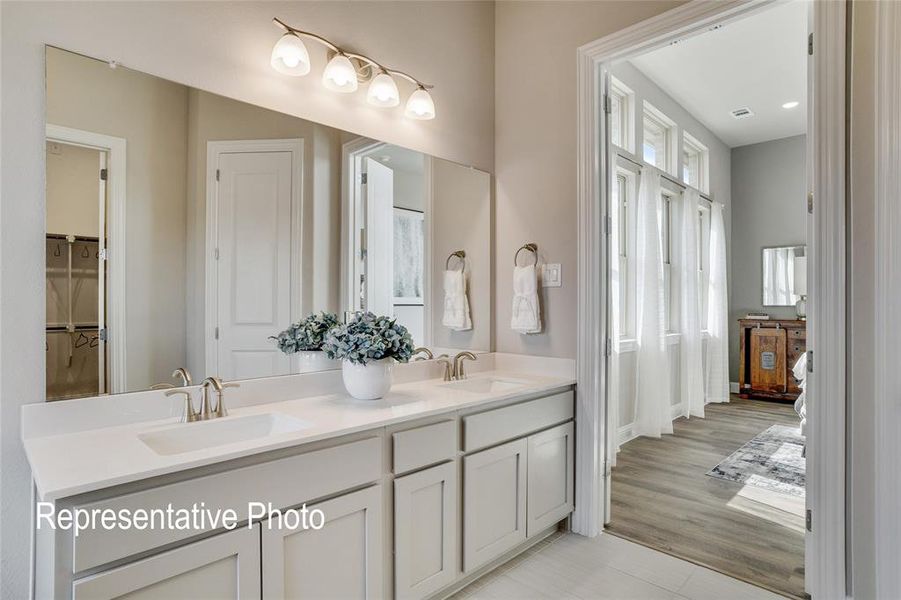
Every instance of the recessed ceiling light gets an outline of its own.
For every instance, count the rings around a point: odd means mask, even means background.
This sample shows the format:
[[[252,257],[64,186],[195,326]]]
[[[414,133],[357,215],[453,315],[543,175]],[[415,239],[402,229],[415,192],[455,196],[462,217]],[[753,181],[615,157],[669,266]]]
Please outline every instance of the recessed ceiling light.
[[[798,101],[790,101],[783,104],[782,103],[782,108],[787,109],[791,109],[795,108],[800,105]]]

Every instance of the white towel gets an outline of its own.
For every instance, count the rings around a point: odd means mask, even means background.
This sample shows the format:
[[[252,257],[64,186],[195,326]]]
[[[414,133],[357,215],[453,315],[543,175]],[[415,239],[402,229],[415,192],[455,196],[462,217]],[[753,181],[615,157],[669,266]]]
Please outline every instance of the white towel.
[[[444,271],[444,292],[445,290],[443,325],[455,331],[464,331],[472,329],[470,309],[467,295],[466,280],[464,269]]]
[[[511,327],[514,331],[525,334],[541,332],[540,310],[539,303],[537,273],[535,264],[524,267],[515,266],[513,276],[513,297]]]

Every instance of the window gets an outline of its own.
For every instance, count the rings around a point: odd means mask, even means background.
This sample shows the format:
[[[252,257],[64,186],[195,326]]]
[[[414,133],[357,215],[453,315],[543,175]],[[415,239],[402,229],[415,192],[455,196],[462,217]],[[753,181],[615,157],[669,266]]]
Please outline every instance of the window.
[[[632,338],[634,334],[634,320],[632,268],[631,264],[634,222],[632,216],[634,205],[634,196],[637,190],[635,183],[635,175],[630,171],[618,168],[614,182],[613,197],[616,212],[615,219],[616,230],[618,234],[618,247],[614,259],[618,261],[619,302],[620,320],[620,338]]]
[[[610,81],[610,139],[612,144],[631,152],[633,148],[634,126],[634,92],[617,79],[611,76]]]
[[[686,132],[683,132],[682,167],[682,179],[686,184],[699,190],[707,194],[709,185],[708,178],[709,154],[708,149],[695,138]]]
[[[663,268],[664,290],[664,324],[666,332],[676,332],[677,326],[675,287],[673,280],[673,258],[675,254],[673,236],[674,229],[675,197],[668,193],[664,193],[661,199],[662,203],[661,224],[661,244]]]
[[[698,210],[698,233],[697,240],[698,246],[699,294],[698,296],[700,305],[700,322],[702,331],[707,331],[707,304],[709,269],[709,254],[710,212],[709,207],[705,206],[701,206]]]
[[[675,153],[672,148],[676,137],[676,127],[674,122],[650,104],[645,101],[644,107],[642,154],[644,161],[670,174],[675,174]]]

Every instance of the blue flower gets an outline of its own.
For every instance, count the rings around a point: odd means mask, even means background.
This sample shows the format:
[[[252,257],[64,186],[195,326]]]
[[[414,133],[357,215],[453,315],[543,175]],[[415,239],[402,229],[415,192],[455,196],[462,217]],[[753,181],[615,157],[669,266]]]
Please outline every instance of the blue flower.
[[[399,362],[408,362],[412,356],[413,348],[412,338],[407,329],[390,317],[378,316],[370,312],[357,313],[351,322],[331,328],[325,336],[322,348],[330,359],[348,360],[353,363],[364,365],[371,361],[386,358],[393,358]]]

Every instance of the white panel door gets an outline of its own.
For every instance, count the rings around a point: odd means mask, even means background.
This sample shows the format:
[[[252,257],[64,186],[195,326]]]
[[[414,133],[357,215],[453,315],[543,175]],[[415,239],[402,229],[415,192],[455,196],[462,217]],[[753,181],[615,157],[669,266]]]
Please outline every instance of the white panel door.
[[[469,572],[497,557],[526,539],[526,467],[527,445],[526,439],[520,439],[500,446],[464,457],[464,571]]]
[[[381,596],[383,564],[382,535],[382,494],[380,484],[314,505],[308,506],[308,510],[321,509],[325,516],[325,526],[318,530],[289,529],[280,526],[275,520],[262,522],[263,597],[272,600],[299,599],[373,599]]]
[[[393,316],[394,291],[393,286],[393,267],[394,175],[391,169],[372,159],[364,158],[364,170],[366,174],[365,197],[366,247],[365,270],[365,309],[378,315]]]
[[[395,597],[399,599],[423,599],[454,581],[457,568],[455,556],[458,525],[457,496],[457,462],[450,462],[421,471],[394,480],[395,542]]]
[[[249,529],[243,526],[236,530],[218,535],[108,571],[76,580],[73,585],[73,600],[106,599],[149,600],[164,598],[174,599],[249,600],[260,598],[260,541],[259,525]]]
[[[217,213],[217,289],[219,338],[217,344],[217,375],[226,379],[238,379],[286,374],[290,372],[290,360],[267,339],[289,325],[291,317],[291,241],[292,152],[237,152],[219,154],[219,179]]]
[[[527,535],[531,537],[561,520],[571,513],[574,507],[573,492],[574,464],[574,424],[570,422],[528,437]]]

